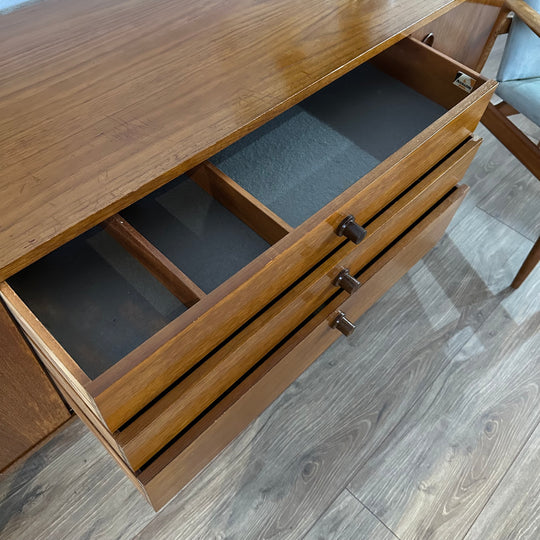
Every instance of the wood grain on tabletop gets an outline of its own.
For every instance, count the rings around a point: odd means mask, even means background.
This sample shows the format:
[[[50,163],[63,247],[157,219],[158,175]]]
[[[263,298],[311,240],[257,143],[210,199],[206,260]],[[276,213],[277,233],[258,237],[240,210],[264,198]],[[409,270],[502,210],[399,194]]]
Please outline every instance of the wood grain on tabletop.
[[[460,4],[462,0],[373,0],[325,2],[234,0],[226,3],[216,0],[170,2],[166,0],[109,2],[105,0],[49,0],[26,4],[0,16],[1,49],[0,54],[0,164],[0,280],[12,274],[198,163],[435,17]]]
[[[32,351],[21,335],[19,330],[2,303],[0,301],[0,378],[1,382],[0,403],[0,470],[5,468],[46,437],[70,417],[70,413],[54,387],[43,371]],[[24,402],[20,400],[24,395]]]

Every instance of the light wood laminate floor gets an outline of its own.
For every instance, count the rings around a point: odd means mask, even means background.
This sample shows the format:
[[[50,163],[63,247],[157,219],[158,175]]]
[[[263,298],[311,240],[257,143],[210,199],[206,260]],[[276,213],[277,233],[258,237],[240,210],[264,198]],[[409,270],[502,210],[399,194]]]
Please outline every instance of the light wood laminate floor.
[[[465,180],[472,190],[440,244],[359,320],[359,327],[352,339],[338,341],[231,445],[158,514],[154,513],[97,441],[78,420],[74,420],[30,458],[0,479],[0,538],[21,540],[48,539],[223,539],[458,540],[531,540],[540,538],[540,268],[515,292],[507,288],[540,231],[540,183],[482,127],[477,131],[485,140]],[[539,140],[540,130],[522,118],[516,120]]]

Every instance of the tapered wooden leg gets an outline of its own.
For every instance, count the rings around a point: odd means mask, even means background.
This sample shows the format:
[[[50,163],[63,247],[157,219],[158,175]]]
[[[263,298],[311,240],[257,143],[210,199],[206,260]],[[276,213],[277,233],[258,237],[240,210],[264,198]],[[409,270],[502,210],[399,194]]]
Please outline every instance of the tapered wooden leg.
[[[539,238],[528,255],[524,262],[513,281],[511,285],[512,288],[517,289],[523,282],[528,276],[533,269],[540,260],[540,238]]]

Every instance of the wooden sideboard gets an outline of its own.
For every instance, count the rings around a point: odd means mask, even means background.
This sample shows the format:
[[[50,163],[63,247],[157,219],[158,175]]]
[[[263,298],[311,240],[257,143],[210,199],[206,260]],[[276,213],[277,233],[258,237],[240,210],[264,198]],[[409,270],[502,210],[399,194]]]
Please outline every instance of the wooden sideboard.
[[[0,16],[2,47],[0,153],[4,166],[0,184],[0,294],[62,394],[156,509],[162,507],[335,340],[354,331],[354,322],[438,241],[464,196],[467,186],[457,186],[481,142],[472,134],[497,84],[408,36],[457,5],[460,1],[258,2],[252,0],[185,2],[46,0]]]

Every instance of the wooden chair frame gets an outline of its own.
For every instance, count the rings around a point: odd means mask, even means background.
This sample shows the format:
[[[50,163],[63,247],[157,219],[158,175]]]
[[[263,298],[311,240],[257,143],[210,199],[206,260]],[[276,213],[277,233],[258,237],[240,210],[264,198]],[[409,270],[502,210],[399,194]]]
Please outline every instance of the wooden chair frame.
[[[520,130],[507,117],[520,113],[515,108],[503,101],[496,105],[489,104],[481,121],[504,146],[513,153],[515,157],[527,167],[536,178],[540,181],[540,143],[536,145]],[[522,0],[506,0],[492,32],[492,38],[488,42],[491,49],[497,36],[508,32],[511,20],[509,15],[512,10],[526,25],[540,37],[540,15]],[[510,286],[515,289],[520,286],[540,260],[540,237],[536,242]]]

